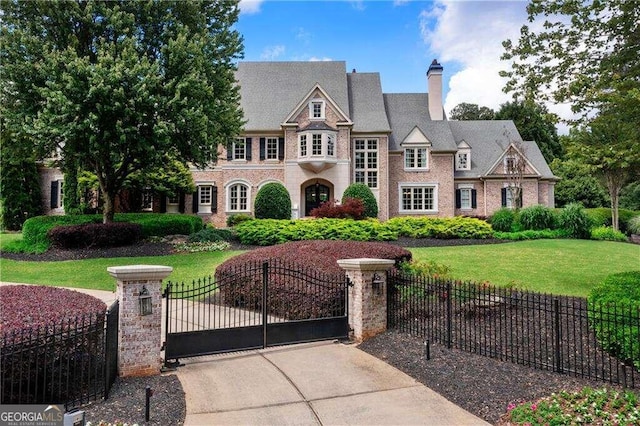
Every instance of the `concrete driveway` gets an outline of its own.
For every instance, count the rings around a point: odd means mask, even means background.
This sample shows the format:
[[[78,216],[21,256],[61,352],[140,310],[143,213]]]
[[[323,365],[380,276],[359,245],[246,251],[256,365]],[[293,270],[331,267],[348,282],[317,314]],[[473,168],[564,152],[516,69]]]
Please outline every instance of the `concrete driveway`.
[[[352,345],[332,342],[314,343],[219,355],[200,357],[181,360],[185,365],[178,368],[177,375],[185,391],[187,412],[185,425],[228,425],[232,424],[267,425],[486,425],[487,423],[457,406],[400,371]]]

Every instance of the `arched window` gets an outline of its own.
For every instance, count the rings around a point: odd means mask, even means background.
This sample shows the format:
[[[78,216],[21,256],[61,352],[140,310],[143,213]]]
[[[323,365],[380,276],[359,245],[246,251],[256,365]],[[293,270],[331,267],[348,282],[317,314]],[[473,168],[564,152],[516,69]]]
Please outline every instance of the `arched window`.
[[[233,212],[244,212],[249,211],[249,188],[247,184],[241,183],[236,183],[228,186],[228,211]]]

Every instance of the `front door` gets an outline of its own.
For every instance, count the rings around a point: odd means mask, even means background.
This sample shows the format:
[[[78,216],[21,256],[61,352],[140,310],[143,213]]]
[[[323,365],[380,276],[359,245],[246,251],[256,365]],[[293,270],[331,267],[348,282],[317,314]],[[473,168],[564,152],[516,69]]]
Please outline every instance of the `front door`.
[[[311,211],[315,208],[320,206],[320,204],[324,202],[329,201],[330,189],[329,187],[318,183],[306,187],[305,192],[305,216],[309,216]]]

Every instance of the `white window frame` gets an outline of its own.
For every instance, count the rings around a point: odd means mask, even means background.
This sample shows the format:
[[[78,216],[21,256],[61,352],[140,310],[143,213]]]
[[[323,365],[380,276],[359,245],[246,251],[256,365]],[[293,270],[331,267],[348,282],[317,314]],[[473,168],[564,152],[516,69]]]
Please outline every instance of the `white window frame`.
[[[246,138],[238,138],[233,141],[232,147],[232,157],[231,157],[233,161],[246,161]]]
[[[141,210],[144,211],[153,211],[153,194],[152,189],[148,187],[143,189],[141,199],[142,197],[141,205],[142,203]]]
[[[58,182],[57,189],[57,203],[55,207],[53,208],[58,209],[64,208],[64,179],[55,179],[54,181]]]
[[[519,160],[518,156],[514,155],[506,155],[503,160],[504,172],[507,175],[510,171],[509,163],[512,161],[515,162],[514,166],[513,166],[512,170],[515,169]]]
[[[456,170],[469,170],[471,169],[471,165],[470,150],[461,150],[456,153]],[[466,161],[464,165],[463,166],[461,159],[466,156]]]
[[[279,139],[276,137],[267,137],[265,141],[265,160],[279,160]]]
[[[314,156],[322,156],[324,152],[323,145],[323,134],[321,133],[312,133],[311,136],[311,155]]]
[[[212,202],[212,185],[202,185],[198,187],[198,205],[201,206],[211,206]]]
[[[475,189],[473,184],[461,184],[457,186],[460,191],[460,210],[473,210],[472,203],[472,191]],[[468,203],[465,207],[464,201],[463,194],[468,194],[468,198],[467,201]]]
[[[316,131],[314,132],[309,131],[298,134],[299,158],[312,158],[314,159],[327,157],[332,158],[336,158],[336,151],[337,147],[335,142],[337,138],[336,132],[327,131],[321,132]]]
[[[380,165],[379,150],[379,142],[378,138],[356,138],[353,145],[354,149],[354,170],[353,181],[356,183],[363,183],[373,189],[377,189],[379,185],[379,169]],[[359,161],[359,154],[363,157]],[[371,161],[375,161],[374,165]],[[362,164],[357,163],[362,162]]]
[[[438,183],[401,183],[398,185],[399,203],[399,213],[409,213],[414,214],[418,213],[423,214],[429,214],[438,213]],[[427,189],[432,189],[432,208],[430,209],[425,208],[425,194]],[[421,196],[422,200],[420,208],[414,208],[415,202],[414,196],[416,195],[416,190],[421,190],[422,194]],[[405,208],[404,203],[405,199],[404,198],[405,190],[411,190],[411,198],[409,208]]]
[[[412,146],[410,147],[406,147],[404,151],[404,166],[405,170],[409,171],[422,170],[429,170],[429,150],[427,146]],[[424,166],[418,165],[419,151],[424,151]],[[409,164],[409,159],[412,158],[411,164]],[[411,153],[411,155],[408,154]]]
[[[514,194],[511,188],[514,188],[514,186],[505,183],[504,187],[506,190],[506,192],[505,207],[509,209],[515,209],[516,207],[514,204],[514,198],[513,200]],[[521,193],[520,194],[522,198],[522,188],[520,188]]]
[[[307,134],[300,134],[299,137],[299,157],[307,157],[308,155],[308,141]]]
[[[244,181],[231,181],[226,188],[226,195],[227,202],[226,211],[230,213],[246,213],[250,212],[251,196],[251,185]],[[244,188],[245,192],[241,199],[236,200],[234,199],[242,195],[242,188]],[[240,192],[234,194],[235,190]]]
[[[325,118],[326,105],[324,100],[320,99],[312,99],[309,103],[309,120],[324,120]]]

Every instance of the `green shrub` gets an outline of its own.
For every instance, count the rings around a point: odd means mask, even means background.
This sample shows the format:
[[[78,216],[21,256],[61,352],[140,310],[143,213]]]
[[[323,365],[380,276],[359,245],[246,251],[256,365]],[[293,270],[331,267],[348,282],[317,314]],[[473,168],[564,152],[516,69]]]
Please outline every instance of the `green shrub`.
[[[560,213],[558,220],[559,227],[567,231],[568,235],[573,238],[589,239],[591,235],[590,231],[591,227],[591,222],[584,208],[579,204],[573,203],[564,207]]]
[[[450,218],[412,217],[396,217],[385,222],[385,226],[390,230],[400,236],[415,238],[428,238],[451,239],[459,238],[474,239],[478,239],[491,238],[493,233],[490,225],[486,222],[479,219],[460,216]]]
[[[557,239],[570,237],[567,231],[563,229],[547,230],[529,230],[514,232],[494,232],[494,238],[504,240],[516,241],[544,239]]]
[[[632,218],[631,218],[628,223],[628,231],[632,234],[640,235],[640,216],[636,216]]]
[[[413,260],[409,262],[402,262],[399,266],[400,271],[406,274],[423,277],[447,279],[451,278],[451,270],[449,266],[432,261],[421,262]]]
[[[254,218],[249,215],[245,214],[234,214],[227,217],[226,222],[227,227],[233,227],[243,222],[253,220],[253,219]]]
[[[362,200],[365,206],[364,217],[376,218],[378,215],[378,207],[376,199],[371,190],[367,185],[360,183],[355,183],[348,186],[345,190],[342,197],[342,204],[346,203],[347,198],[354,198]]]
[[[534,230],[555,229],[557,225],[556,215],[552,209],[542,205],[537,205],[535,206],[527,207],[520,210],[518,219],[524,230]]]
[[[640,270],[609,275],[602,283],[594,288],[588,296],[589,312],[591,323],[595,330],[597,339],[605,350],[627,363],[632,363],[640,370],[640,308]]]
[[[48,233],[48,237],[54,247],[66,249],[93,248],[104,248],[131,245],[139,241],[141,237],[142,229],[140,224],[120,222],[114,222],[112,223],[93,223],[78,225],[57,226],[51,229]]]
[[[622,242],[626,242],[627,238],[623,232],[613,230],[613,228],[604,226],[599,226],[591,229],[591,239],[596,240],[617,241]]]
[[[592,209],[587,209],[586,211],[591,221],[591,225],[594,227],[601,226],[612,226],[611,208],[594,208]],[[629,228],[629,222],[633,217],[638,216],[640,212],[620,208],[618,209],[619,217],[619,230],[624,233],[630,233]]]
[[[218,229],[210,227],[207,227],[199,231],[190,235],[189,236],[187,241],[190,243],[201,242],[208,242],[229,241],[233,239],[234,235],[233,231],[226,229]]]
[[[281,183],[273,182],[268,183],[261,187],[256,196],[255,203],[255,219],[291,219],[291,198],[286,188]]]
[[[493,213],[489,221],[489,222],[494,230],[500,232],[510,232],[516,220],[516,214],[514,210],[507,208],[502,208]]]
[[[357,221],[349,219],[326,219],[279,220],[269,219],[245,221],[237,225],[235,229],[237,237],[242,244],[268,246],[292,241],[313,240],[341,240],[364,241],[387,241],[397,239],[397,235],[375,219]]]

